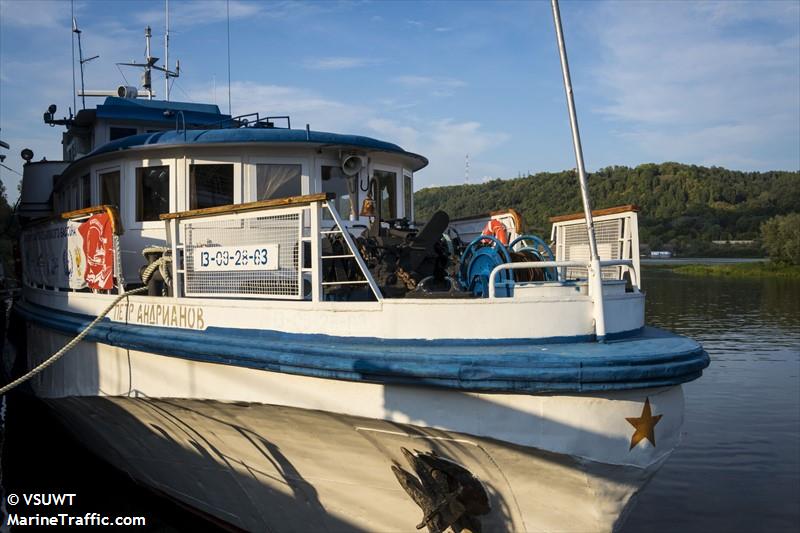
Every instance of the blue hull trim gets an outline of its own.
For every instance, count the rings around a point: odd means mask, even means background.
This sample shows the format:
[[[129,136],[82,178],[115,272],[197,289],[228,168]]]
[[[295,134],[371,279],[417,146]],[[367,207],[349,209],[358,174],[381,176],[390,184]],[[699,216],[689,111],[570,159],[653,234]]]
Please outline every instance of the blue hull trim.
[[[286,333],[277,331],[211,327],[204,331],[124,324],[105,319],[90,332],[85,340],[167,356],[321,378],[389,384],[403,384],[480,392],[524,393],[612,391],[675,385],[697,379],[709,363],[709,357],[699,344],[688,338],[650,327],[598,343],[589,338],[475,340],[471,339],[406,340]],[[89,316],[63,312],[27,302],[17,301],[14,309],[23,319],[68,335],[76,335],[94,318]]]

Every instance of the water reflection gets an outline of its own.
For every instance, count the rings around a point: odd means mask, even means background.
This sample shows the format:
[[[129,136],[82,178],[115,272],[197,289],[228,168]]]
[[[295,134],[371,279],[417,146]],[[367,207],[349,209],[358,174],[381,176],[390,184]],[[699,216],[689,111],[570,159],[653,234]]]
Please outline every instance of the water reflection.
[[[685,385],[686,417],[683,443],[643,493],[623,532],[796,531],[800,518],[800,282],[788,280],[747,280],[683,276],[654,268],[645,271],[648,322],[691,336],[702,343],[713,361],[701,380]]]

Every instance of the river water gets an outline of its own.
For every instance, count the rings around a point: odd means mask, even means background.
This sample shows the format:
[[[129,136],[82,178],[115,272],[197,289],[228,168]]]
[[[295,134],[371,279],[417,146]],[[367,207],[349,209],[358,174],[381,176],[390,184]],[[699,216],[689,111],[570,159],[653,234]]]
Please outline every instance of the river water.
[[[686,409],[683,442],[643,492],[622,533],[653,532],[797,532],[800,525],[800,282],[783,280],[748,280],[682,276],[654,266],[644,269],[648,323],[685,334],[701,342],[711,356],[711,365],[700,380],[685,385]],[[69,438],[47,412],[17,396],[9,401],[2,461],[2,485],[6,492],[77,492],[76,512],[101,512],[108,515],[145,515],[149,524],[137,531],[207,530],[210,526],[165,500],[160,499],[95,458]]]
[[[712,358],[701,379],[685,385],[686,409],[682,443],[643,492],[624,529],[624,533],[647,532],[797,532],[800,528],[800,282],[789,280],[751,280],[686,276],[653,268],[644,270],[643,285],[647,293],[647,318],[649,323],[689,336],[702,343]]]

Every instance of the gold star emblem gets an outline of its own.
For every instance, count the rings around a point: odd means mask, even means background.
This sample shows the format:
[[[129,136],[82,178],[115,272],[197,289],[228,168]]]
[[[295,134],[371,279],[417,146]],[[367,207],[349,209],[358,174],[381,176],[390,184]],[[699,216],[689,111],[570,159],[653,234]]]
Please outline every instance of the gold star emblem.
[[[633,449],[642,439],[648,439],[655,448],[656,443],[655,439],[654,428],[663,415],[659,415],[653,416],[650,408],[649,398],[646,398],[642,413],[640,417],[625,418],[635,429],[635,431],[631,438],[631,442],[629,450]]]

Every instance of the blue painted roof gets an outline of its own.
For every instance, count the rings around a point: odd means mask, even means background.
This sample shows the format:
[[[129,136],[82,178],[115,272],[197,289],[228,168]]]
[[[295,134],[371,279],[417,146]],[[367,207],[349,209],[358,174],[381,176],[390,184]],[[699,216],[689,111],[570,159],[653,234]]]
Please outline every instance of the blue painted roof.
[[[428,164],[428,160],[423,156],[406,151],[395,144],[363,136],[280,128],[251,128],[199,129],[180,131],[172,130],[168,131],[130,136],[110,142],[99,147],[85,157],[92,157],[98,155],[137,147],[167,145],[195,145],[225,143],[288,143],[317,145],[329,145],[358,148],[373,151],[380,151],[401,154],[416,160],[418,164],[414,171],[421,169]]]
[[[211,327],[203,331],[119,323],[104,319],[88,335],[88,339],[116,346],[176,357],[286,373],[342,380],[405,384],[471,391],[521,393],[609,391],[675,385],[696,379],[709,364],[709,356],[696,341],[666,331],[647,327],[601,344],[589,337],[545,339],[466,339],[406,340],[288,333],[276,331]],[[24,318],[71,335],[81,331],[95,317],[70,313],[20,301],[14,307]]]
[[[208,126],[231,118],[230,115],[222,114],[217,105],[155,100],[129,99],[114,97],[107,97],[103,104],[96,106],[96,117],[108,120],[116,120],[128,123],[155,123],[168,126],[175,127],[176,123],[175,115],[164,116],[167,110],[175,113],[181,110],[182,114],[181,124],[184,118],[188,127]]]

